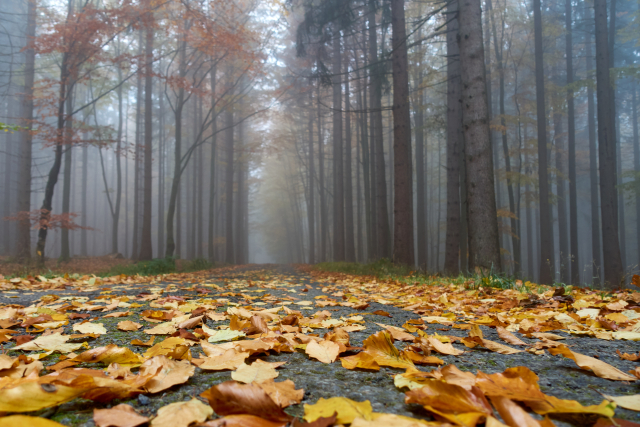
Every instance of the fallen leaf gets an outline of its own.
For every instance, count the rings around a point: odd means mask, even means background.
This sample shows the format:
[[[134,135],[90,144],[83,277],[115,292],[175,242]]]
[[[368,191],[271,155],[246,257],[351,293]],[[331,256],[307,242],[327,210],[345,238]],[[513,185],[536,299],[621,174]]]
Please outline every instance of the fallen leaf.
[[[515,345],[522,345],[526,346],[527,344],[510,332],[503,327],[497,325],[496,330],[497,332],[499,337],[504,341],[510,344]]]
[[[214,371],[227,370],[234,370],[243,365],[246,359],[250,356],[250,352],[239,352],[234,349],[228,349],[222,355],[216,356],[212,356],[199,360],[203,361],[197,366],[201,369]]]
[[[602,395],[607,399],[617,404],[617,406],[627,409],[640,412],[640,395],[611,396],[607,395]]]
[[[376,361],[374,355],[363,351],[355,355],[340,358],[341,363],[344,368],[352,370],[353,369],[364,369],[378,371],[380,370],[380,365]]]
[[[311,341],[306,347],[305,352],[309,356],[327,364],[333,363],[337,358],[340,352],[340,348],[339,345],[332,341],[323,340],[319,343],[315,341]]]
[[[11,415],[13,416],[0,417],[0,427],[64,427],[63,425],[51,420],[45,418],[29,416],[19,415]]]
[[[288,407],[288,406],[300,403],[304,397],[304,389],[296,390],[293,381],[287,380],[280,382],[276,382],[272,380],[269,380],[256,384],[267,393],[272,400],[282,408]]]
[[[136,427],[149,421],[149,418],[139,415],[132,406],[125,404],[120,404],[108,409],[94,409],[93,420],[97,427]]]
[[[202,393],[200,396],[208,400],[215,413],[222,416],[241,415],[252,415],[266,419],[270,421],[287,423],[293,418],[284,412],[280,406],[261,388],[255,384],[240,384],[234,381],[226,381],[211,388]]]
[[[621,359],[631,361],[636,361],[640,360],[640,353],[636,355],[636,354],[621,353],[620,350],[616,350],[616,352]]]
[[[254,382],[258,383],[261,382],[276,378],[279,375],[275,368],[281,365],[276,363],[269,363],[258,359],[250,365],[244,363],[238,367],[236,371],[232,372],[231,376],[233,380],[248,384]]]
[[[218,331],[213,331],[213,332],[208,339],[208,342],[212,343],[215,342],[219,342],[235,340],[235,339],[246,336],[245,332],[240,331],[226,330],[222,330]]]
[[[64,354],[73,352],[83,347],[84,343],[76,344],[75,343],[69,344],[65,343],[72,337],[57,333],[45,336],[41,336],[31,341],[14,347],[8,350],[38,351],[42,350],[47,351],[57,351]]]
[[[286,422],[276,422],[267,420],[254,415],[249,415],[246,414],[242,415],[231,415],[204,423],[198,425],[198,427],[285,427],[290,423]]]
[[[107,334],[107,331],[102,323],[93,323],[87,322],[85,323],[77,324],[73,325],[73,330],[85,334],[95,334],[102,335]]]
[[[409,367],[414,367],[413,362],[396,348],[393,344],[393,339],[387,331],[381,331],[364,339],[363,344],[365,352],[369,353],[380,366],[388,366],[398,368],[406,369]]]
[[[155,356],[142,364],[139,371],[141,376],[152,375],[152,378],[145,384],[145,388],[151,393],[156,393],[167,389],[174,385],[186,382],[195,372],[195,367],[191,365],[189,361],[175,361],[163,356]]]
[[[119,347],[113,343],[105,347],[98,347],[84,352],[72,359],[73,362],[90,363],[101,363],[108,365],[115,363],[126,366],[139,366],[143,361],[142,357],[125,347]]]
[[[117,324],[117,328],[120,330],[125,331],[135,331],[141,328],[143,326],[140,324],[135,322],[129,321],[122,321]]]
[[[153,345],[155,338],[155,336],[151,336],[153,337],[150,337],[149,341],[145,342],[139,339],[135,339],[131,341],[132,346],[133,345],[140,346],[145,346],[149,347]]]
[[[176,327],[170,322],[169,322],[159,324],[153,328],[145,330],[143,332],[150,335],[171,335],[177,331]]]
[[[41,383],[39,378],[25,378],[15,379],[3,376],[0,380],[0,412],[30,412],[55,406],[72,400],[90,390],[96,387],[93,381],[79,381],[69,385],[47,384]]]
[[[531,334],[531,335],[539,339],[544,339],[554,341],[562,340],[567,339],[564,337],[556,334],[539,332],[535,332]]]
[[[464,353],[464,351],[455,348],[449,343],[443,343],[434,337],[430,337],[426,338],[430,348],[441,354],[458,356]]]
[[[508,398],[499,396],[491,397],[491,402],[500,415],[504,422],[510,427],[540,427],[540,423],[536,420],[520,406]]]
[[[176,402],[165,406],[159,409],[156,417],[151,422],[151,427],[187,427],[193,423],[202,422],[214,414],[212,408],[197,399],[194,398],[186,402]]]
[[[370,401],[357,402],[347,398],[341,397],[333,397],[328,399],[320,398],[316,404],[310,405],[304,404],[304,421],[312,422],[320,418],[326,418],[331,417],[336,413],[336,424],[350,424],[357,418],[361,418],[365,420],[371,420],[372,412],[372,407]]]
[[[558,347],[549,349],[549,352],[553,355],[561,354],[563,356],[573,360],[580,367],[587,370],[593,371],[598,377],[612,380],[623,381],[635,381],[637,378],[633,376],[629,375],[606,363],[591,357],[576,353],[572,351],[566,346],[563,345]]]

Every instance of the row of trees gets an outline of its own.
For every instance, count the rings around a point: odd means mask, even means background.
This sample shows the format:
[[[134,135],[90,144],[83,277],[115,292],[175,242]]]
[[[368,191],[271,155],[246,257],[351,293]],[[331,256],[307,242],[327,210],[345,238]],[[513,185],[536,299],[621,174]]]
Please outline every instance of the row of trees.
[[[51,253],[66,261],[74,253],[80,255],[123,252],[134,259],[147,260],[157,257],[187,256],[230,262],[246,262],[248,254],[248,173],[253,151],[245,130],[247,123],[265,107],[255,86],[263,76],[264,48],[271,30],[253,16],[261,6],[258,2],[212,3],[189,2],[100,2],[69,0],[64,11],[55,3],[40,3],[32,0],[11,2],[13,13],[7,15],[3,57],[12,63],[1,71],[5,90],[2,98],[4,122],[20,124],[22,131],[6,135],[3,153],[5,162],[3,242],[5,252],[27,262],[34,252],[39,264]],[[52,242],[47,238],[51,229],[60,230],[59,240]],[[32,228],[38,232],[34,249]],[[91,251],[87,237],[93,238]]]
[[[484,1],[455,1],[426,5],[421,2],[381,1],[317,2],[300,0],[290,19],[291,37],[297,44],[297,52],[289,51],[285,59],[296,85],[277,140],[295,154],[277,160],[295,165],[282,168],[296,184],[285,190],[296,207],[288,214],[292,223],[301,224],[287,231],[287,242],[308,260],[363,261],[384,258],[452,274],[477,267],[505,271],[545,283],[602,283],[615,288],[635,267],[640,251],[628,236],[637,226],[639,200],[636,180],[639,144],[637,129],[637,39],[630,34],[637,28],[638,4],[618,0],[575,3]]]

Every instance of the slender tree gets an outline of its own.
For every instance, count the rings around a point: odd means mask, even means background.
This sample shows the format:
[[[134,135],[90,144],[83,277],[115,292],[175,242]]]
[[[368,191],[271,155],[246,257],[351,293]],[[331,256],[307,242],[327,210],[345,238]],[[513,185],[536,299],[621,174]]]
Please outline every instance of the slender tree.
[[[573,84],[574,80],[573,55],[573,50],[572,7],[571,0],[565,0],[565,20],[566,34],[565,38],[567,86],[567,105],[569,176],[569,206],[570,245],[571,284],[576,285],[580,285],[578,234],[577,191],[576,158],[575,113]]]

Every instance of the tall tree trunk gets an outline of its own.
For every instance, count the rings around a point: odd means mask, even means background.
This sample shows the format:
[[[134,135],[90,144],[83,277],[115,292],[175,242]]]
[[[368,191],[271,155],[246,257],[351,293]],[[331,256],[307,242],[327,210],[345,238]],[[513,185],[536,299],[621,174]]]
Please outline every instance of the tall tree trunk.
[[[407,51],[404,0],[391,0],[392,39],[393,53],[392,57],[393,73],[393,110],[394,142],[393,146],[394,160],[394,243],[393,257],[394,262],[411,266],[415,265],[413,223],[413,188],[411,138],[411,129],[408,64]]]
[[[88,148],[85,144],[82,148],[82,164],[81,205],[81,211],[82,215],[81,220],[81,224],[83,227],[87,227],[88,216],[87,199],[88,169],[89,171],[88,162]],[[87,235],[87,229],[83,228],[81,231],[81,256],[88,256]]]
[[[243,123],[238,123],[238,149],[239,153],[237,157],[236,166],[237,175],[236,188],[237,186],[236,197],[237,201],[236,214],[234,218],[235,222],[235,252],[236,250],[235,261],[238,264],[245,264],[246,262],[244,258],[244,240],[243,236],[244,232],[244,218],[245,214],[244,207],[244,194],[245,190],[244,173],[245,166],[244,139],[244,127]],[[296,221],[296,230],[297,228],[298,221]],[[301,252],[296,252],[299,256]],[[240,109],[242,115],[243,114],[242,109]]]
[[[570,242],[571,283],[576,286],[580,284],[579,270],[578,224],[577,203],[576,149],[575,132],[575,118],[574,95],[572,86],[574,81],[573,58],[572,19],[572,7],[571,0],[565,0],[565,18],[566,34],[565,38],[566,60],[567,86],[568,153],[569,161],[569,206]]]
[[[122,171],[121,162],[122,148],[123,126],[123,101],[122,86],[119,86],[117,91],[118,103],[118,127],[117,129],[115,157],[116,165],[116,193],[115,206],[112,218],[112,227],[111,250],[112,253],[118,253],[118,241],[119,221],[122,198]],[[122,83],[122,70],[118,66],[118,74],[119,82]],[[119,50],[119,39],[118,41],[118,52]],[[85,197],[83,194],[83,204]]]
[[[534,0],[534,20],[536,92],[538,141],[538,168],[540,215],[540,275],[539,280],[541,284],[553,284],[553,270],[552,229],[549,198],[547,143],[546,116],[545,100],[542,31],[541,0]]]
[[[225,113],[226,123],[227,128],[226,133],[226,198],[225,202],[226,206],[226,263],[231,264],[235,264],[234,239],[234,233],[233,226],[234,218],[233,214],[234,178],[234,127],[234,113],[230,106],[227,106]]]
[[[63,181],[62,204],[62,214],[70,214],[71,186],[72,160],[72,149],[73,135],[72,137],[73,125],[72,118],[68,117],[65,123],[65,140],[64,159],[64,174]],[[60,259],[66,262],[71,258],[70,249],[69,228],[62,228],[61,233],[61,252]],[[73,106],[73,92],[70,92],[66,100],[66,111],[71,113]]]
[[[159,105],[158,114],[159,139],[158,172],[158,200],[157,204],[158,208],[157,237],[157,251],[158,257],[163,256],[165,252],[164,248],[165,242],[165,187],[166,167],[166,150],[165,125],[164,94],[162,90],[162,84],[158,80],[158,101]],[[161,61],[158,68],[162,69],[162,62]]]
[[[315,249],[315,199],[314,195],[315,181],[314,141],[313,134],[313,91],[309,90],[308,125],[308,178],[308,189],[309,193],[308,210],[308,223],[309,245],[308,264],[315,264],[316,260]]]
[[[501,271],[501,263],[498,230],[489,117],[484,59],[480,2],[472,0],[459,0],[460,50],[463,107],[463,121],[467,175],[474,178],[467,189],[468,217],[471,252],[474,266]]]
[[[153,50],[154,30],[151,24],[146,28],[145,59],[145,97],[144,124],[145,128],[144,141],[144,181],[143,204],[142,229],[139,260],[151,260],[153,255],[151,231],[152,221],[152,133],[152,118],[153,106],[152,102],[153,84],[153,72],[152,68],[153,60]]]
[[[22,99],[22,127],[26,130],[22,134],[20,145],[20,165],[18,177],[17,212],[30,212],[30,205],[32,176],[31,172],[32,162],[32,136],[31,131],[33,124],[33,92],[35,69],[35,50],[33,44],[35,38],[37,6],[35,0],[28,0],[25,59],[24,72],[24,83]],[[30,221],[26,218],[17,223],[16,250],[17,259],[22,262],[30,261],[31,256]]]
[[[383,143],[382,97],[382,77],[384,70],[384,65],[378,55],[378,50],[375,11],[376,12],[375,0],[369,0],[368,16],[369,28],[369,63],[371,71],[370,98],[372,116],[371,121],[373,143],[372,148],[375,165],[375,169],[371,175],[376,181],[375,188],[376,232],[376,257],[381,258],[390,258],[390,239],[389,218],[387,204],[387,185]]]
[[[372,244],[373,232],[372,213],[370,163],[369,138],[367,116],[366,75],[363,82],[360,78],[358,58],[360,56],[356,54],[354,58],[356,62],[356,74],[359,85],[358,91],[359,121],[360,132],[359,137],[359,141],[362,159],[362,169],[364,200],[364,217],[365,225],[363,234],[366,235],[366,252],[364,246],[359,257],[359,263],[369,259],[373,250]],[[362,219],[358,214],[359,224]],[[366,41],[367,40],[363,40],[363,45]],[[365,34],[364,27],[363,34]]]
[[[559,92],[551,97],[555,98],[553,103],[554,107],[553,115],[554,135],[554,139],[556,151],[556,169],[557,207],[558,229],[559,242],[560,278],[561,283],[570,283],[569,248],[567,224],[567,212],[565,176],[565,157],[564,132],[562,124],[562,116],[558,106],[561,101]],[[554,74],[557,71],[554,65]],[[557,81],[558,88],[561,82]],[[559,75],[556,74],[556,81]]]
[[[460,163],[461,147],[463,143],[462,132],[462,101],[461,94],[460,65],[458,11],[458,1],[454,0],[447,5],[447,137],[447,217],[445,251],[445,262],[444,269],[446,273],[455,275],[459,272],[460,246]]]
[[[204,202],[205,198],[203,189],[204,187],[203,179],[204,175],[204,148],[202,145],[196,149],[198,151],[197,156],[197,167],[198,171],[197,182],[197,199],[198,203],[197,214],[197,240],[196,257],[199,259],[203,259],[203,249],[204,243],[203,239],[204,235]],[[199,117],[198,124],[199,129],[203,124],[203,111],[202,107],[203,101],[201,97],[197,97],[198,104],[197,113]]]
[[[324,140],[322,124],[320,89],[320,83],[318,83],[317,92],[317,107],[318,121],[319,169],[319,183],[320,205],[320,248],[319,261],[323,263],[326,259],[327,241],[327,223],[326,200],[326,193],[324,183]]]
[[[619,243],[617,209],[616,172],[616,158],[615,135],[613,127],[612,110],[612,92],[609,69],[610,65],[607,26],[607,10],[606,0],[595,0],[596,62],[598,133],[601,207],[604,262],[604,284],[606,288],[617,288],[621,286],[623,278],[623,269]]]
[[[140,250],[141,230],[140,189],[140,169],[142,129],[142,107],[143,99],[142,94],[143,90],[142,85],[142,71],[138,69],[136,86],[137,90],[136,99],[136,111],[135,115],[136,119],[135,141],[134,164],[133,214],[132,245],[132,250],[131,259],[139,259]],[[142,57],[143,51],[143,31],[139,29],[138,46],[138,55]]]
[[[640,140],[638,128],[638,115],[637,90],[635,85],[632,90],[632,102],[630,106],[632,110],[630,115],[632,119],[633,143],[634,157],[635,185],[636,220],[636,237],[638,248],[637,256],[640,257]]]
[[[215,251],[215,223],[214,219],[216,187],[216,179],[217,141],[217,112],[215,111],[216,101],[216,81],[217,68],[214,64],[210,72],[210,82],[212,95],[211,100],[212,110],[211,114],[212,138],[212,142],[210,168],[209,199],[209,217],[208,240],[208,253],[209,259],[213,264],[216,260]]]
[[[591,275],[596,286],[601,282],[602,268],[600,221],[599,207],[600,207],[598,190],[599,186],[597,156],[596,124],[595,115],[596,115],[595,96],[592,84],[587,86],[588,116],[588,130],[590,161],[590,175],[591,217],[592,251],[592,257],[593,271]],[[593,64],[591,32],[587,32],[586,52],[587,74],[594,70]]]
[[[181,164],[182,152],[181,148],[182,136],[182,120],[185,94],[184,85],[179,85],[178,92],[174,112],[175,131],[174,140],[174,166],[172,183],[167,212],[166,225],[166,250],[165,257],[170,258],[180,255],[180,219],[179,210],[176,216],[176,209],[180,209],[181,205],[178,201],[180,186]],[[186,75],[186,37],[183,36],[179,42],[180,43],[178,57],[178,69],[179,77],[183,80]],[[177,236],[174,237],[174,222],[177,223]]]
[[[333,257],[334,261],[344,261],[345,257],[344,222],[345,218],[344,213],[344,187],[343,142],[342,99],[342,63],[341,38],[340,31],[336,26],[333,31],[333,76],[332,80],[333,84],[333,110],[332,114],[333,126],[333,244]]]
[[[344,177],[345,229],[345,262],[356,262],[355,233],[354,227],[353,196],[352,158],[352,140],[351,117],[351,106],[350,102],[351,90],[350,91],[349,61],[346,61],[345,68],[345,94],[344,98],[345,118]]]

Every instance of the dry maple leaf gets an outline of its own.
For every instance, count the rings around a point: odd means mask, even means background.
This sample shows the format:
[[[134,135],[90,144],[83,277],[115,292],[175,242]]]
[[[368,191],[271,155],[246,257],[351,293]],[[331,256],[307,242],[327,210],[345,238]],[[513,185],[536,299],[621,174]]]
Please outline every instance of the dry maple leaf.
[[[151,427],[188,427],[190,424],[203,422],[213,414],[212,408],[194,397],[192,400],[185,402],[176,402],[165,406],[159,409],[157,416],[151,422]]]
[[[44,427],[64,427],[63,425],[51,420],[45,418],[29,416],[19,415],[11,415],[13,416],[0,417],[0,427]]]
[[[130,321],[122,321],[117,324],[117,328],[120,330],[125,331],[135,331],[141,328],[142,324]]]
[[[121,404],[108,409],[94,409],[93,420],[97,427],[136,427],[149,421],[149,418],[139,415],[132,406],[125,404]]]
[[[616,352],[620,358],[625,360],[632,361],[636,361],[640,360],[640,353],[636,355],[636,354],[621,353],[617,348]]]
[[[295,385],[291,380],[287,380],[280,382],[276,382],[271,380],[256,384],[265,391],[270,396],[272,400],[282,408],[288,407],[288,406],[300,403],[304,397],[304,389],[295,390]]]
[[[145,384],[145,388],[151,393],[156,393],[169,388],[174,385],[186,382],[195,372],[195,367],[191,365],[189,361],[175,361],[163,356],[156,356],[141,364],[139,375],[143,376],[152,375],[151,379]]]
[[[74,324],[72,330],[85,334],[95,334],[102,335],[107,334],[107,330],[102,323],[94,323],[86,322],[88,323]]]
[[[404,353],[399,351],[393,344],[393,339],[387,331],[382,331],[370,336],[363,341],[363,346],[366,352],[373,356],[377,364],[381,366],[387,366],[405,369],[409,367],[414,367],[413,363]]]
[[[57,351],[64,354],[73,352],[81,348],[86,345],[85,343],[75,344],[68,344],[67,341],[72,338],[67,335],[63,335],[59,333],[49,335],[41,336],[24,344],[8,349],[11,351],[17,350],[30,351]]]
[[[368,400],[361,402],[357,402],[347,398],[341,397],[333,397],[328,399],[321,398],[313,405],[304,404],[304,419],[309,422],[313,422],[319,418],[326,418],[331,417],[336,414],[336,424],[351,424],[355,418],[362,418],[366,420],[370,420],[372,415],[372,408],[371,404]]]
[[[192,360],[192,363],[196,364],[200,369],[213,371],[228,370],[234,370],[243,365],[246,359],[250,356],[250,352],[239,352],[234,349],[227,349],[222,355],[212,356],[202,359]]]
[[[542,427],[541,423],[535,419],[520,406],[506,397],[497,396],[491,398],[491,402],[500,415],[504,422],[510,427]]]
[[[30,412],[59,405],[75,398],[96,387],[94,381],[89,381],[75,382],[71,385],[43,384],[38,377],[32,376],[26,378],[14,379],[6,377],[0,378],[0,412]]]
[[[324,340],[319,343],[315,341],[311,341],[307,346],[304,352],[309,355],[309,356],[327,364],[333,363],[337,358],[340,352],[340,347],[336,342]]]
[[[269,363],[258,359],[250,365],[244,363],[238,367],[236,371],[232,372],[231,376],[233,380],[247,384],[254,382],[258,383],[261,382],[276,378],[279,375],[276,368],[287,362]]]
[[[503,327],[497,325],[496,330],[497,332],[499,337],[504,341],[510,344],[515,345],[521,345],[525,346],[529,344],[527,344]]]
[[[380,365],[376,361],[375,356],[369,353],[363,351],[355,355],[345,357],[341,357],[340,361],[341,361],[343,367],[350,370],[355,369],[362,369],[378,371],[380,370]]]
[[[568,347],[562,345],[548,350],[552,355],[557,355],[559,354],[572,360],[580,367],[592,371],[598,377],[612,380],[623,381],[634,381],[638,378],[627,374],[608,364],[600,360],[571,351]]]
[[[255,384],[240,384],[234,381],[226,381],[207,390],[200,395],[208,400],[215,413],[222,416],[239,415],[252,415],[266,419],[270,421],[287,423],[293,418],[282,410],[282,409],[262,388]]]
[[[244,415],[230,415],[225,417],[199,424],[198,427],[285,427],[290,424],[287,422],[276,422],[267,420],[254,415],[242,414]]]
[[[73,362],[90,363],[102,363],[109,366],[112,363],[116,363],[127,366],[139,366],[143,360],[140,356],[129,349],[125,347],[119,347],[115,344],[111,344],[104,347],[98,347],[84,352],[72,359]]]

